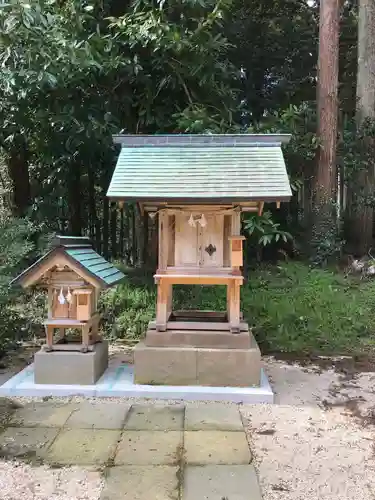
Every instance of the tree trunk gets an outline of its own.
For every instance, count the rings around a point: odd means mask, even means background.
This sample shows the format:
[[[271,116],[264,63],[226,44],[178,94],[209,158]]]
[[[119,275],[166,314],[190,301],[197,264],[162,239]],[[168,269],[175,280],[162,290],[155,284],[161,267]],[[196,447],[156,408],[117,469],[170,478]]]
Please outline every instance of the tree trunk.
[[[336,189],[336,158],[337,136],[338,92],[339,32],[339,12],[340,0],[322,0],[320,6],[319,58],[318,69],[317,101],[318,111],[318,136],[320,143],[317,159],[317,169],[315,183],[316,199],[324,203],[328,200],[335,199]]]
[[[124,246],[124,258],[127,266],[132,266],[132,239],[131,237],[132,233],[131,224],[132,226],[133,208],[129,203],[125,207],[125,224],[124,231],[125,235]]]
[[[137,240],[136,221],[136,206],[134,205],[133,204],[131,212],[132,218],[132,227],[131,231],[132,237],[132,246],[131,244],[132,252],[132,263],[135,267],[138,263],[138,244]]]
[[[120,232],[119,236],[120,242],[120,255],[122,262],[124,259],[124,228],[125,221],[124,223],[124,206],[121,206],[120,213]]]
[[[149,249],[149,216],[147,212],[146,211],[143,215],[143,230],[142,261],[142,265],[146,267],[149,262],[148,261],[150,247]]]
[[[89,233],[92,243],[94,243],[94,238],[95,234],[97,214],[96,215],[95,192],[95,185],[94,170],[93,165],[88,164],[88,193],[89,199],[88,203],[89,207]]]
[[[11,151],[8,161],[8,172],[12,185],[12,212],[14,216],[21,217],[25,215],[31,203],[31,196],[30,181],[28,159],[28,154],[25,145],[22,145]]]
[[[316,174],[313,184],[313,241],[313,245],[318,244],[322,239],[327,237],[336,227],[336,158],[337,136],[338,90],[339,44],[339,26],[340,0],[321,0],[320,7],[319,48],[317,94],[318,129],[317,133],[320,145],[317,152],[317,163]]]
[[[108,199],[107,199],[104,194],[103,205],[103,229],[102,233],[103,237],[103,255],[107,260],[109,257],[109,248],[108,244],[109,234],[109,204]]]
[[[347,235],[350,251],[357,256],[367,253],[373,242],[374,207],[369,204],[369,198],[373,196],[375,186],[374,177],[374,139],[368,135],[363,142],[363,153],[369,161],[366,167],[353,173],[350,179],[348,187],[348,206]],[[375,119],[375,0],[360,0],[358,16],[358,58],[357,81],[357,103],[356,118],[358,130],[362,127],[366,121]]]
[[[81,166],[77,163],[72,163],[69,168],[68,177],[68,197],[69,221],[70,231],[71,235],[76,236],[81,236],[82,232],[82,218],[81,207],[82,209],[81,198],[82,195],[81,190]]]
[[[117,256],[117,208],[116,203],[112,203],[111,206],[111,258],[116,260]]]

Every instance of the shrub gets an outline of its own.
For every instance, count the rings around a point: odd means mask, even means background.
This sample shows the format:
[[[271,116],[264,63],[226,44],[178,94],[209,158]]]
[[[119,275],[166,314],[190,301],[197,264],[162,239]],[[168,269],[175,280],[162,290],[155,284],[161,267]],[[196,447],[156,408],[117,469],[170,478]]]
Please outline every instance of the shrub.
[[[21,271],[23,266],[28,265],[28,261],[30,257],[35,256],[36,247],[33,241],[38,229],[28,219],[15,219],[3,214],[0,217],[0,355],[4,353],[9,344],[21,338],[32,328],[33,322],[27,314],[30,310],[30,304],[35,305],[36,303],[33,299],[30,303],[30,296],[26,302],[25,297],[16,289],[10,287],[9,283],[14,276]]]
[[[284,265],[260,269],[250,276],[249,283],[244,287],[242,297],[245,315],[250,323],[254,325],[258,340],[266,349],[274,351],[305,351],[311,353],[347,354],[366,351],[374,346],[375,319],[373,313],[375,283],[369,282],[360,282],[351,278],[346,278],[334,271],[312,268],[302,263],[289,263]]]
[[[312,268],[301,262],[291,262],[276,266],[259,267],[249,272],[249,281],[243,285],[241,294],[242,308],[246,319],[254,328],[254,332],[264,352],[275,351],[293,351],[313,353],[350,354],[367,351],[374,348],[375,321],[373,311],[375,284],[344,277],[335,271]],[[127,339],[134,342],[145,333],[148,321],[155,316],[156,288],[150,276],[132,273],[124,284],[103,294],[102,303],[105,319],[104,325],[108,335],[113,338],[118,337]],[[175,287],[174,300],[174,308],[225,310],[226,304],[226,288],[220,286],[206,287],[196,286],[194,287]]]

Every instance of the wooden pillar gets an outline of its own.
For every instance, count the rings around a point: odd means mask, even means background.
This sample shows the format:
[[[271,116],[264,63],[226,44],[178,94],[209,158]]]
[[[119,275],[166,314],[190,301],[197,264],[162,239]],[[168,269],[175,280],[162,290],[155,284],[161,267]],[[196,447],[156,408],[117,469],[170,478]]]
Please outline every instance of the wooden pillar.
[[[232,290],[231,292],[232,284],[232,280],[230,280],[227,285],[227,320],[230,324],[230,310],[231,296]]]
[[[158,272],[166,271],[167,267],[168,259],[168,241],[169,233],[168,235],[169,227],[169,219],[167,211],[163,211],[159,212],[159,242]]]
[[[54,295],[54,291],[52,287],[49,287],[48,290],[48,319],[51,319],[53,316],[53,305]]]
[[[172,285],[168,285],[167,292],[167,321],[172,313],[173,305],[173,287]]]
[[[60,327],[59,330],[59,335],[61,340],[64,339],[65,335],[65,329],[64,327]]]
[[[54,328],[55,327],[46,325],[45,327],[46,337],[46,342],[45,351],[50,352],[53,350],[53,340]]]
[[[241,214],[240,210],[237,210],[233,212],[232,219],[232,236],[239,236],[241,233]]]
[[[232,236],[240,236],[241,230],[241,214],[240,210],[236,210],[238,211],[233,212],[232,219]],[[232,274],[237,275],[241,275],[241,271],[239,266],[233,266],[232,264]]]
[[[168,310],[170,302],[171,290],[171,285],[167,284],[163,279],[159,279],[157,287],[157,299],[156,322],[156,331],[166,331],[168,318],[169,317]]]
[[[82,341],[81,352],[85,352],[84,353],[88,352],[89,342],[89,336],[90,326],[87,322],[83,327],[82,325]]]
[[[230,286],[229,301],[229,321],[230,329],[232,333],[240,333],[240,284],[239,280],[233,280],[233,282]]]
[[[93,317],[91,321],[92,323],[91,329],[92,341],[94,343],[103,341],[99,332],[100,316],[97,312]]]

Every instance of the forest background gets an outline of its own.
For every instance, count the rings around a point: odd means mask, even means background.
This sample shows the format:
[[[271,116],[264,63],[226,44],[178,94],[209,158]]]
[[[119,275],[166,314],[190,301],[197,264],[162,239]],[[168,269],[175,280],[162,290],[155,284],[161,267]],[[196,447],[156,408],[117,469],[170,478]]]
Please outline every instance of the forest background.
[[[253,215],[242,222],[246,236],[246,281],[242,295],[242,308],[264,351],[293,351],[315,353],[371,353],[374,345],[374,286],[371,280],[375,198],[375,123],[375,0],[132,0],[1,0],[0,13],[0,351],[42,332],[41,323],[45,311],[43,293],[24,293],[8,288],[9,279],[44,252],[55,233],[90,236],[96,250],[125,269],[128,281],[103,295],[101,307],[104,315],[103,329],[110,338],[120,338],[131,344],[137,340],[154,313],[155,293],[151,275],[156,265],[157,229],[132,203],[120,208],[105,197],[118,153],[112,141],[112,133],[154,134],[161,133],[292,133],[292,140],[284,151],[294,198],[279,210],[267,205],[262,216]],[[177,302],[182,306],[221,309],[225,307],[225,293],[220,287],[177,290]],[[365,272],[354,276],[353,262],[366,255]]]

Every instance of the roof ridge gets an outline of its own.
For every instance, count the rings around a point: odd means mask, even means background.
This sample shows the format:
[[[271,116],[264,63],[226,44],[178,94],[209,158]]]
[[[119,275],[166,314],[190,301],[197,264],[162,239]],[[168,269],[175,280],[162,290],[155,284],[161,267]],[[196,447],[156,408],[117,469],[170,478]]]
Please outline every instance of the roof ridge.
[[[125,146],[150,146],[157,145],[167,147],[176,145],[181,146],[195,145],[210,146],[231,146],[244,145],[251,146],[256,144],[280,146],[283,143],[288,143],[292,135],[288,134],[171,134],[149,135],[133,135],[119,134],[113,136],[113,142]]]

